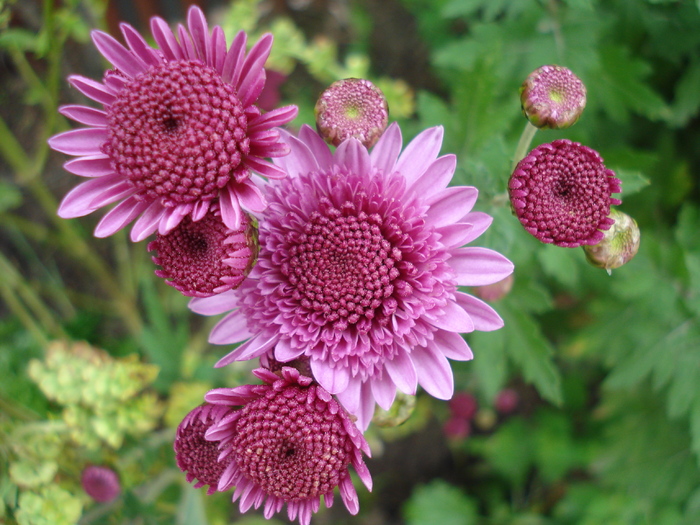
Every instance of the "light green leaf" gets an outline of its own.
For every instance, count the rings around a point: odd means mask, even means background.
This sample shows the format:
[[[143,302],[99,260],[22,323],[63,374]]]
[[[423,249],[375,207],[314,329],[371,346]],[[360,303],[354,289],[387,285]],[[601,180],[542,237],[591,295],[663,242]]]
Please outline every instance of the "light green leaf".
[[[441,480],[435,480],[429,484],[417,488],[413,493],[410,499],[404,507],[403,513],[408,525],[424,525],[433,523],[443,525],[471,525],[477,523],[477,504],[457,488]]]
[[[651,181],[639,171],[615,168],[611,168],[615,173],[616,177],[622,182],[622,192],[621,196],[622,200],[631,195],[638,192],[651,184]]]

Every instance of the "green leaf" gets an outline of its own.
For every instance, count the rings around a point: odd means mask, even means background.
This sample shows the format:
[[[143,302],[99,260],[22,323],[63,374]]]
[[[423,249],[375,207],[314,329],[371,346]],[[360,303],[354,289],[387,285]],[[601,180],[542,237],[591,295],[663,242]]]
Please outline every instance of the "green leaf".
[[[509,357],[520,367],[524,378],[535,386],[542,397],[557,405],[562,403],[561,377],[560,372],[553,360],[554,350],[551,345],[542,334],[538,325],[531,316],[524,312],[503,307],[500,312],[505,322],[504,330],[506,334],[505,346]]]
[[[205,511],[203,496],[203,490],[194,488],[193,486],[187,483],[183,483],[181,496],[177,511],[176,525],[189,525],[193,524],[202,525],[208,525],[208,520]]]
[[[430,484],[418,487],[404,506],[403,513],[407,525],[423,525],[431,523],[443,525],[471,525],[477,523],[477,504],[457,488],[441,480],[434,480]]]
[[[616,177],[622,182],[622,192],[621,197],[624,203],[624,199],[635,193],[639,192],[652,182],[639,171],[616,168],[611,168],[615,173]]]
[[[579,273],[579,268],[576,259],[582,257],[583,253],[579,250],[573,250],[569,248],[564,248],[553,245],[543,245],[537,252],[538,259],[542,266],[543,271],[548,275],[554,278],[568,288],[575,288],[578,284],[580,278]]]

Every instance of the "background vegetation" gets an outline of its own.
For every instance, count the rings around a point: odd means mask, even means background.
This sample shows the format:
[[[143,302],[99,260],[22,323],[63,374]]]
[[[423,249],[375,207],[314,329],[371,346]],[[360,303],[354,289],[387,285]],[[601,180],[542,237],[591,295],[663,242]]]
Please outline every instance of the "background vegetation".
[[[312,122],[315,97],[333,80],[351,76],[371,78],[387,92],[393,119],[400,120],[408,139],[427,126],[445,126],[444,152],[459,155],[456,183],[480,188],[479,207],[496,218],[480,243],[505,253],[516,265],[512,292],[493,304],[507,323],[501,331],[468,335],[476,359],[454,365],[461,403],[444,403],[419,394],[412,417],[396,428],[373,426],[368,435],[373,448],[374,493],[360,490],[361,514],[349,517],[339,503],[314,518],[315,524],[700,524],[700,198],[697,175],[700,164],[700,2],[688,0],[270,0],[205,3],[208,14],[230,34],[241,28],[257,34],[270,29],[276,37],[270,68],[280,73],[269,95],[301,107],[295,126]],[[55,216],[58,201],[76,181],[60,167],[65,158],[48,150],[46,138],[70,126],[56,111],[59,104],[87,102],[64,81],[69,72],[99,79],[106,64],[89,41],[90,28],[114,29],[121,18],[144,30],[151,7],[174,22],[185,13],[178,2],[105,3],[101,0],[0,1],[0,475],[0,524],[267,524],[259,515],[239,516],[227,493],[209,497],[185,484],[171,453],[174,428],[209,388],[249,383],[251,363],[215,371],[211,366],[227,350],[206,344],[212,321],[189,313],[185,299],[156,278],[144,243],[133,245],[123,233],[102,241],[91,236],[97,217],[66,221]],[[534,144],[567,137],[596,149],[623,181],[622,210],[636,218],[643,234],[637,258],[611,275],[587,265],[582,251],[539,244],[510,213],[505,192],[516,142],[525,123],[519,108],[518,87],[532,69],[547,63],[568,66],[588,86],[588,106],[579,122],[567,131],[539,131]],[[97,505],[80,488],[80,471],[89,464],[107,465],[119,473],[123,491],[115,502]]]

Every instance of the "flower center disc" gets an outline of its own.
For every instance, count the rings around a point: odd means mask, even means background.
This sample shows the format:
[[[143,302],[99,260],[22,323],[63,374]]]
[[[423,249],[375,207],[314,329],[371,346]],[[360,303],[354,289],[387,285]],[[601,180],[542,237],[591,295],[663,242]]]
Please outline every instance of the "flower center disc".
[[[246,405],[238,421],[236,435],[231,445],[235,450],[233,456],[241,472],[260,486],[265,493],[274,495],[286,501],[294,501],[316,497],[331,492],[346,476],[353,446],[345,430],[340,416],[330,412],[326,403],[319,402],[308,404],[308,389],[288,387],[279,392],[273,392]]]
[[[241,161],[249,152],[250,147],[247,135],[247,117],[232,85],[224,82],[214,69],[196,61],[177,61],[154,66],[135,78],[118,94],[117,99],[108,109],[109,139],[105,146],[105,153],[111,157],[115,171],[124,176],[139,190],[136,197],[145,201],[160,199],[163,205],[169,207],[212,198],[234,177],[242,178],[247,171]]]
[[[310,216],[303,233],[294,235],[295,239],[290,244],[289,260],[283,264],[282,269],[293,286],[292,297],[324,324],[329,323],[337,330],[343,330],[365,318],[368,331],[371,320],[377,315],[384,317],[390,312],[377,311],[394,292],[394,282],[400,273],[396,266],[403,254],[382,235],[382,218],[377,214],[369,215],[362,211],[357,212],[353,203],[347,202],[338,209],[328,203]],[[357,326],[362,331],[364,326]]]

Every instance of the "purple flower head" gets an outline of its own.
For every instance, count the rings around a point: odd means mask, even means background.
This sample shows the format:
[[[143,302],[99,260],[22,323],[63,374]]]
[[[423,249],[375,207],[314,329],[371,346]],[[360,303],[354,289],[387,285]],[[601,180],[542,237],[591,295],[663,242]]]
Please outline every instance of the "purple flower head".
[[[157,234],[156,239],[148,243],[148,250],[158,253],[152,260],[162,268],[155,272],[157,276],[166,279],[166,283],[180,291],[183,295],[197,297],[206,297],[238,287],[252,268],[257,256],[257,231],[248,213],[243,213],[240,228],[234,231],[228,228],[221,219],[219,208],[216,203],[211,206],[209,213],[197,222],[192,221],[190,217],[186,217],[173,229],[165,235]]]
[[[542,242],[564,247],[574,247],[599,243],[604,237],[602,230],[608,230],[614,221],[608,217],[611,205],[620,204],[620,200],[610,196],[621,191],[620,182],[611,170],[606,169],[599,154],[586,146],[564,139],[536,147],[517,165],[509,181],[509,193],[513,211],[527,231]]]
[[[239,32],[228,49],[221,27],[216,26],[210,34],[205,17],[197,6],[188,10],[188,29],[179,25],[177,39],[164,21],[158,17],[151,19],[151,30],[160,49],[153,49],[129,24],[120,25],[128,50],[108,34],[98,31],[91,32],[95,46],[116,69],[106,73],[102,83],[79,76],[68,77],[70,84],[105,108],[98,109],[77,105],[61,106],[60,113],[86,126],[54,136],[48,142],[54,150],[79,157],[63,165],[67,171],[89,179],[71,190],[62,201],[57,214],[64,218],[83,216],[115,202],[119,203],[106,214],[95,230],[96,237],[108,237],[135,220],[131,233],[132,241],[141,241],[156,231],[166,235],[188,215],[195,222],[205,216],[212,202],[219,200],[222,220],[232,231],[240,228],[243,209],[258,213],[267,206],[259,186],[262,181],[254,172],[272,179],[284,177],[286,173],[263,158],[285,155],[288,151],[275,127],[290,122],[297,114],[296,106],[288,106],[263,114],[255,104],[265,84],[264,64],[270,52],[273,37],[267,33],[246,55],[246,33]]]
[[[88,466],[83,471],[81,477],[81,484],[86,493],[94,500],[101,503],[106,503],[112,501],[118,497],[121,492],[121,488],[118,476],[112,469],[106,467],[96,466]]]
[[[185,417],[178,427],[174,443],[177,465],[186,475],[187,482],[198,481],[193,487],[198,488],[209,484],[207,494],[213,494],[216,490],[222,475],[231,462],[230,456],[219,459],[220,450],[219,443],[205,439],[205,433],[214,425],[220,421],[231,412],[230,408],[218,405],[211,405],[205,404],[195,408]]]
[[[522,109],[524,114],[533,125],[539,128],[559,129],[568,128],[576,122],[584,110],[586,103],[586,88],[582,81],[568,68],[554,65],[545,65],[532,72],[527,78],[520,89]]]
[[[252,507],[259,508],[264,502],[264,515],[268,520],[286,504],[290,521],[299,518],[300,525],[308,525],[312,514],[319,510],[321,495],[327,507],[332,506],[334,489],[338,487],[343,501],[349,512],[356,514],[359,509],[359,502],[348,468],[351,464],[366,487],[371,490],[372,484],[371,477],[362,457],[362,452],[369,455],[369,447],[362,435],[341,405],[323,388],[291,367],[283,367],[279,375],[261,367],[253,372],[265,384],[215,389],[206,394],[205,401],[225,407],[242,407],[212,426],[205,437],[218,443],[221,451],[220,460],[230,461],[220,480],[218,490],[223,491],[235,486],[233,502],[240,498],[240,511],[245,512]]]
[[[231,311],[213,330],[209,340],[217,345],[245,342],[219,361],[218,366],[271,353],[277,361],[288,362],[303,356],[309,359],[314,378],[358,418],[358,426],[364,430],[369,425],[376,403],[388,410],[398,390],[415,395],[418,384],[435,397],[448,400],[453,392],[453,377],[448,359],[471,360],[472,352],[460,333],[501,328],[503,322],[495,311],[477,298],[457,290],[457,286],[477,286],[501,280],[512,272],[513,263],[490,249],[463,246],[482,234],[493,220],[487,214],[471,211],[479,192],[473,187],[447,187],[457,166],[454,154],[438,157],[443,131],[440,126],[423,131],[403,151],[400,127],[392,123],[370,153],[355,138],[344,141],[333,154],[314,130],[304,125],[297,138],[287,133],[283,135],[292,153],[276,162],[290,174],[285,180],[267,186],[270,205],[260,222],[260,254],[255,268],[239,289],[206,299],[193,299],[189,306],[200,314],[213,315]]]
[[[388,107],[386,99],[382,91],[369,81],[362,79],[350,78],[335,82],[321,94],[314,108],[317,129],[321,136],[330,144],[337,146],[343,141],[351,137],[358,139],[366,148],[374,146],[388,125]]]

